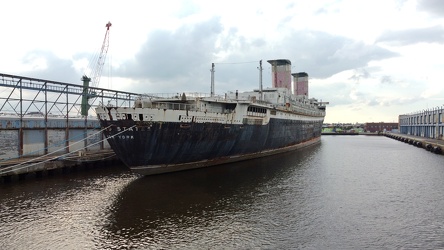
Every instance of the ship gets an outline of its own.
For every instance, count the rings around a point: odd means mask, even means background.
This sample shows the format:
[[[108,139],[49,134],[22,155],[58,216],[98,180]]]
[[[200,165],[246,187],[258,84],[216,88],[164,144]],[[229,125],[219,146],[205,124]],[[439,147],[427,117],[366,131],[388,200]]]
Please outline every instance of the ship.
[[[120,107],[101,104],[96,107],[96,112],[105,136],[110,146],[121,161],[133,171],[145,175],[158,174],[218,165],[272,155],[306,147],[320,142],[323,121],[326,113],[326,103],[308,96],[308,74],[304,72],[291,73],[291,61],[287,59],[267,60],[271,65],[272,87],[262,88],[262,61],[260,61],[259,88],[246,92],[234,91],[221,95],[214,94],[214,62],[211,71],[211,94],[204,94],[180,92],[175,94],[149,94],[138,96],[130,107]]]

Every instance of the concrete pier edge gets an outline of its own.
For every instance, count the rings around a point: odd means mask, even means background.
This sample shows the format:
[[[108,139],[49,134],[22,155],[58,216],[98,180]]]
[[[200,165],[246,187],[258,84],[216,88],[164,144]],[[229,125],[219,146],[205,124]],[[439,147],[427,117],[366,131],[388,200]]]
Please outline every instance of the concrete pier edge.
[[[124,164],[114,155],[105,159],[98,157],[102,154],[109,154],[109,150],[104,150],[107,152],[100,151],[90,152],[89,156],[79,157],[75,159],[67,160],[61,159],[57,159],[49,161],[33,162],[19,166],[21,167],[17,170],[13,170],[0,174],[0,183],[3,184],[27,180],[33,178],[42,178],[62,174],[66,174],[74,172],[87,170],[95,168],[120,165]],[[20,163],[20,161],[29,161],[31,158],[25,158],[21,159],[17,159],[16,163],[0,162],[0,173],[9,167]]]
[[[422,148],[433,153],[438,154],[444,154],[444,140],[427,138],[409,135],[396,133],[386,133],[385,136],[411,145],[420,148]]]

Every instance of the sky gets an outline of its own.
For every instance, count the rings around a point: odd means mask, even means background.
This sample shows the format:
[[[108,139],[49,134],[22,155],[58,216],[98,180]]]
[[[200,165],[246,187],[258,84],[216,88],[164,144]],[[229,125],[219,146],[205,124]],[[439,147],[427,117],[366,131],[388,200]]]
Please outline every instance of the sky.
[[[0,73],[24,76],[77,84],[81,84],[80,78],[98,65],[95,57],[102,47],[108,21],[112,23],[109,34],[109,47],[99,87],[137,93],[172,93],[193,92],[210,93],[211,64],[215,63],[215,94],[223,94],[228,91],[249,91],[259,88],[259,61],[263,60],[263,87],[271,87],[271,66],[265,61],[275,59],[290,59],[293,73],[306,72],[309,76],[309,97],[329,102],[324,123],[397,122],[400,115],[444,106],[444,2],[440,0],[319,0],[315,1],[297,0],[265,1],[261,0],[225,1],[187,0],[153,1],[99,1],[14,0],[2,3],[0,51]]]

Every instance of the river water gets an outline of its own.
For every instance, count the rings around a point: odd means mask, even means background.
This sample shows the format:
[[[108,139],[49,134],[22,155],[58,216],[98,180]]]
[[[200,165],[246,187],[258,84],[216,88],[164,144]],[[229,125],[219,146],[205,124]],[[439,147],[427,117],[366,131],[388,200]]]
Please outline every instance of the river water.
[[[132,173],[122,166],[103,168],[4,184],[0,184],[0,248],[7,249],[358,249],[366,248],[373,249],[444,249],[444,157],[386,137],[372,136],[323,136],[320,144],[301,150],[276,156],[202,169],[155,176],[142,177]]]

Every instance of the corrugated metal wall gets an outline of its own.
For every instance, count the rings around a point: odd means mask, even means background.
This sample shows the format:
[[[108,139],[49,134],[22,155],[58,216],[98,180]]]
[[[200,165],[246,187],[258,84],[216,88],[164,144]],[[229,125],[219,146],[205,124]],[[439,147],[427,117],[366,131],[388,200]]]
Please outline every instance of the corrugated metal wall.
[[[19,153],[18,148],[19,150],[18,139],[18,130],[0,130],[0,159],[5,159],[14,158],[18,157]]]
[[[0,117],[0,160],[15,158],[21,156],[37,156],[55,152],[61,155],[65,153],[81,150],[85,147],[89,150],[109,149],[110,147],[107,141],[102,142],[102,133],[98,133],[100,130],[100,125],[97,120],[71,119],[68,120],[64,119],[48,119],[46,125],[43,118],[33,118],[35,117],[23,118],[22,122],[19,117]],[[22,152],[21,153],[20,136],[23,138]],[[47,150],[44,149],[47,140]]]
[[[62,149],[66,147],[65,139],[66,141],[66,130],[64,129],[52,129],[48,130],[48,153],[52,153],[57,152],[63,153],[66,151]]]
[[[45,137],[44,130],[23,130],[23,155],[28,156],[42,155],[46,152],[44,150],[45,148]]]

